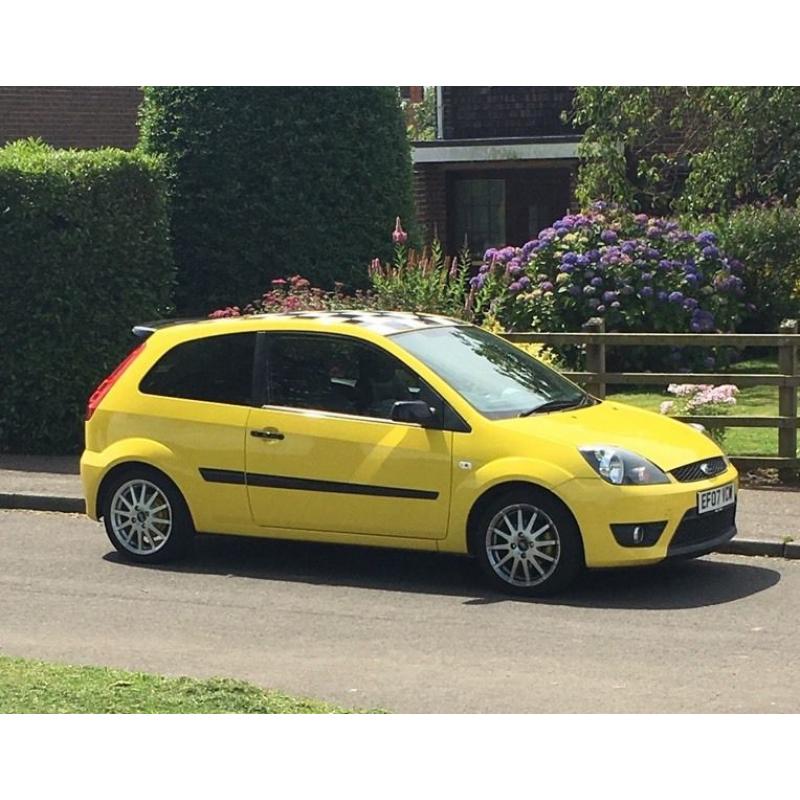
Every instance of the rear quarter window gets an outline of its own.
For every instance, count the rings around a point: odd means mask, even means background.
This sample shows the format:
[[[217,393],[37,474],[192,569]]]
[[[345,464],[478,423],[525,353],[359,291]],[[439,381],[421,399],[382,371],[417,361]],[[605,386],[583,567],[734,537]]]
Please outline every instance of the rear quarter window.
[[[237,405],[253,405],[253,368],[256,333],[240,333],[208,337],[189,341],[178,344],[161,357],[140,382],[139,389],[144,394]]]

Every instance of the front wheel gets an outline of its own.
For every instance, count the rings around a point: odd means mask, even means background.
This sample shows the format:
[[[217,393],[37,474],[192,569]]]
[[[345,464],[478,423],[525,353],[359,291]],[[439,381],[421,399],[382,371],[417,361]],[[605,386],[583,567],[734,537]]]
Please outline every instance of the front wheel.
[[[583,549],[579,531],[570,514],[554,498],[535,490],[512,490],[500,496],[485,509],[472,532],[471,548],[483,572],[493,586],[507,593],[532,597],[548,595],[564,589],[577,577],[584,565]]]
[[[102,504],[103,520],[108,537],[116,549],[128,560],[144,563],[158,563],[179,558],[190,550],[194,537],[194,529],[189,511],[179,490],[159,472],[141,467],[126,470],[116,475],[105,491]]]

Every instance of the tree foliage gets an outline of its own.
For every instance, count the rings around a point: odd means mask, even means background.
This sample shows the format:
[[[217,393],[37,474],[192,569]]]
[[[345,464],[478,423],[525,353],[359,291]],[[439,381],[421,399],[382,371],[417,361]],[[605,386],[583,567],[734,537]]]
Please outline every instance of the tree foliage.
[[[794,205],[800,194],[800,87],[580,87],[576,94],[573,121],[585,130],[581,151],[584,162],[579,174],[578,197],[585,205],[595,199],[611,200],[658,213],[674,210],[696,213],[727,211],[741,204],[778,199]]]
[[[329,288],[335,279],[357,285],[367,282],[366,266],[375,255],[389,256],[388,234],[397,215],[412,219],[411,169],[409,150],[398,94],[393,87],[147,87],[141,117],[142,148],[164,156],[171,176],[172,232],[178,275],[176,303],[182,313],[205,313],[209,307],[223,306],[255,296],[273,279],[289,272],[301,274]]]
[[[745,321],[742,330],[774,333],[784,319],[800,317],[800,209],[777,205],[772,207],[766,206],[743,206],[728,214],[719,214],[690,222],[696,230],[709,229],[716,233],[728,254],[744,263],[743,279],[747,288],[747,299],[755,311]]]
[[[431,141],[436,139],[437,133],[437,108],[436,87],[424,87],[423,101],[419,103],[413,103],[409,101],[403,101],[403,107],[406,117],[408,138],[412,141]]]

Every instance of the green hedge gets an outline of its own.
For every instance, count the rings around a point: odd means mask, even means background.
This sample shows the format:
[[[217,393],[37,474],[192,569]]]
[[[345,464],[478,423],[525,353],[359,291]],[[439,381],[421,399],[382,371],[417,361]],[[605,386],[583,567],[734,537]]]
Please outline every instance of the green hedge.
[[[163,155],[171,175],[172,234],[177,268],[176,306],[183,314],[207,313],[208,309],[243,303],[263,292],[272,278],[298,273],[329,290],[337,280],[356,287],[367,284],[367,266],[374,257],[391,257],[391,234],[397,214],[408,224],[412,219],[411,165],[407,138],[397,90],[391,87],[147,87],[141,115],[141,146],[145,151]]]
[[[118,150],[60,151],[30,140],[17,142],[0,149],[0,282],[3,308],[0,317],[0,450],[30,453],[79,451],[83,440],[83,417],[88,394],[132,346],[131,324],[169,312],[174,274],[169,243],[164,174],[157,158]]]

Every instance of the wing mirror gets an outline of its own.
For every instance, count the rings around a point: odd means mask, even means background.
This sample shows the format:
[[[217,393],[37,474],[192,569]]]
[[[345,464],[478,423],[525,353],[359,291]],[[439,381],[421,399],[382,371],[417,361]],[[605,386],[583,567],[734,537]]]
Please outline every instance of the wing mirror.
[[[421,400],[414,400],[412,401],[396,401],[393,405],[391,411],[391,419],[398,422],[415,423],[425,427],[432,427],[435,419],[434,411],[428,404]]]

